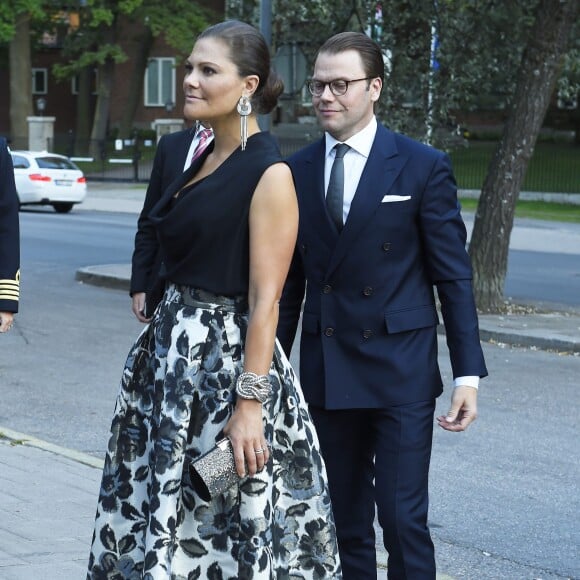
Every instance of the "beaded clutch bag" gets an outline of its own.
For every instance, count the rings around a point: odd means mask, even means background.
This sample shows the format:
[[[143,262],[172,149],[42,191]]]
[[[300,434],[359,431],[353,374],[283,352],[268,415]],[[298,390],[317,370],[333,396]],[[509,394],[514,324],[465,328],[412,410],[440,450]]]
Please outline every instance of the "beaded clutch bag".
[[[239,482],[239,477],[236,471],[234,457],[231,442],[228,438],[224,438],[217,443],[215,447],[189,464],[189,472],[193,487],[198,495],[205,501],[209,502],[218,495],[223,493],[235,484]]]

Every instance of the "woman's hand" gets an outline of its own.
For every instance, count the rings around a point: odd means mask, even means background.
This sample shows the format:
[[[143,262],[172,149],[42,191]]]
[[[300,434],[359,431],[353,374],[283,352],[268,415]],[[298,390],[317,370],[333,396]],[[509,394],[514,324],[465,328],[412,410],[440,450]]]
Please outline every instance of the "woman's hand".
[[[263,469],[269,459],[270,454],[264,434],[262,418],[262,405],[259,401],[246,399],[239,399],[234,412],[224,429],[224,434],[231,440],[238,475],[242,477],[246,475],[245,470],[246,464],[250,477]]]
[[[143,292],[137,292],[132,295],[132,310],[137,319],[141,322],[146,323],[150,321],[150,318],[146,318],[144,313],[145,305],[146,294]]]

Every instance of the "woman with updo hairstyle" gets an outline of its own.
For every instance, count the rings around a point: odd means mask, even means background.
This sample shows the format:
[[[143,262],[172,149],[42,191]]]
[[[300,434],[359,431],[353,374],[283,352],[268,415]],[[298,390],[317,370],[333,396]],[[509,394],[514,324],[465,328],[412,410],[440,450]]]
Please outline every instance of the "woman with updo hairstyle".
[[[186,62],[183,86],[185,95],[184,116],[213,128],[214,140],[168,188],[147,216],[158,237],[166,292],[128,355],[117,397],[99,497],[87,579],[205,579],[342,578],[325,470],[317,437],[299,383],[276,339],[278,304],[294,250],[298,224],[298,208],[292,177],[271,134],[259,130],[256,115],[271,112],[284,88],[279,76],[271,70],[269,49],[258,30],[240,21],[226,21],[207,28],[198,38]],[[233,457],[233,485],[202,487],[196,460],[210,452],[209,472],[217,472],[225,461],[212,461],[217,444]]]
[[[228,46],[232,60],[237,68],[240,76],[258,75],[259,83],[252,97],[252,105],[258,114],[268,114],[277,106],[278,97],[282,94],[284,87],[281,77],[271,68],[270,53],[261,33],[252,26],[242,22],[230,20],[212,26],[201,33],[198,39],[210,38],[219,39]]]

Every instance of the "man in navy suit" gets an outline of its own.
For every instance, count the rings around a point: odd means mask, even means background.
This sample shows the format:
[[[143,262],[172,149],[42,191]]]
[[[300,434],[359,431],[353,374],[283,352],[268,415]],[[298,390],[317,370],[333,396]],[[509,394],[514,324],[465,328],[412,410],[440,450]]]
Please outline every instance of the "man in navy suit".
[[[152,312],[145,312],[146,294],[158,292],[163,283],[159,278],[160,262],[159,246],[155,229],[149,220],[149,212],[161,197],[168,186],[190,166],[193,158],[214,139],[211,131],[198,122],[194,127],[162,136],[158,144],[143,207],[139,217],[132,262],[132,270],[130,286],[133,314],[142,322],[147,322]]]
[[[389,130],[377,123],[373,110],[382,89],[384,66],[380,47],[364,34],[348,32],[331,37],[319,50],[309,88],[324,137],[289,158],[299,198],[300,219],[297,249],[281,302],[278,336],[287,354],[291,351],[305,291],[300,352],[300,379],[318,432],[327,469],[345,580],[363,580],[377,578],[374,525],[375,505],[388,553],[388,579],[431,580],[435,578],[434,549],[427,524],[428,502],[428,478],[436,397],[443,391],[437,359],[437,313],[433,287],[437,287],[455,382],[449,413],[436,420],[447,431],[463,431],[475,418],[478,380],[487,374],[479,339],[478,322],[471,284],[472,272],[466,249],[466,231],[461,216],[451,167],[447,155]],[[338,213],[326,203],[335,204],[339,191]]]
[[[12,328],[14,314],[18,311],[20,270],[19,269],[20,254],[19,249],[20,245],[19,236],[19,202],[16,190],[12,158],[5,139],[0,138],[0,334],[8,331]]]

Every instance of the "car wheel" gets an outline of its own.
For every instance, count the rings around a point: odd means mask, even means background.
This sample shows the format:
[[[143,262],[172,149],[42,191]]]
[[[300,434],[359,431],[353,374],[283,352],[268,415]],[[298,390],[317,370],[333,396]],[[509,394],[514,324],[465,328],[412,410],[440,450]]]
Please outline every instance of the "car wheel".
[[[67,213],[71,211],[73,207],[74,203],[56,202],[52,204],[52,205],[54,209],[57,213]]]

